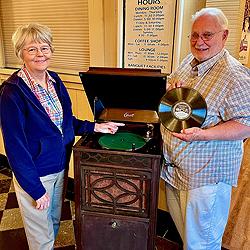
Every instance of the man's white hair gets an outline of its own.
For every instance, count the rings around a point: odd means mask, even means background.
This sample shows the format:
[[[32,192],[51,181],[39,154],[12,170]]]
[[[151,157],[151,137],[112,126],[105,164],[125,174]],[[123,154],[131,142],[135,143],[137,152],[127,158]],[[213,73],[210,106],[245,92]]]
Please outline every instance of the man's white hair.
[[[192,25],[196,20],[196,19],[202,16],[208,15],[211,16],[215,16],[217,19],[223,30],[228,28],[228,20],[224,13],[219,9],[218,8],[214,8],[210,7],[212,8],[204,8],[198,11],[193,15],[192,16]]]

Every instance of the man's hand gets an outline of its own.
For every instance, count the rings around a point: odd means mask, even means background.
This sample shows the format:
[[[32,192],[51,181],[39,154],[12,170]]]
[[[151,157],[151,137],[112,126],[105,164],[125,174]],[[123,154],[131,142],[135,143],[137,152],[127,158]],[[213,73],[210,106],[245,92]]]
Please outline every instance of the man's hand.
[[[185,83],[184,82],[174,78],[175,79],[172,79],[167,83],[166,90],[169,91],[172,89],[180,87],[184,87],[185,85]]]
[[[184,141],[190,142],[195,141],[201,141],[205,140],[204,131],[203,129],[196,127],[192,127],[194,128],[183,129],[182,128],[181,133],[177,133],[173,132],[172,135]]]
[[[172,135],[184,141],[190,142],[193,141],[200,141],[221,140],[242,140],[248,138],[250,138],[250,126],[245,125],[238,122],[237,121],[229,120],[229,121],[221,123],[213,127],[209,128],[203,129],[196,127],[185,129],[182,130],[181,133],[174,133],[173,131]]]
[[[45,193],[42,197],[36,200],[36,209],[43,210],[43,209],[47,209],[49,206],[50,202],[50,198],[48,194],[49,193]]]

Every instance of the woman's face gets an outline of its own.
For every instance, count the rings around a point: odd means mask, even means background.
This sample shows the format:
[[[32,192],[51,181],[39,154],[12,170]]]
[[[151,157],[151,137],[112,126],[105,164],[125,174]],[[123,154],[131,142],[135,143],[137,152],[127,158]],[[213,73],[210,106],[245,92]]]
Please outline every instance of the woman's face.
[[[52,52],[50,47],[47,43],[41,42],[28,42],[30,43],[26,43],[22,51],[22,58],[25,65],[28,70],[32,73],[41,73],[46,71],[49,66],[51,57],[52,57]]]

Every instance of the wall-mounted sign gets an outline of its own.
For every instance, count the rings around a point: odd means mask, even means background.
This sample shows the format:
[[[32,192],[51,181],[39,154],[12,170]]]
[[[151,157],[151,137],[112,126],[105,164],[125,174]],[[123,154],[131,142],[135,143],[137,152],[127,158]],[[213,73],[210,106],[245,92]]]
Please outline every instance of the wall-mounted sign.
[[[171,73],[174,35],[174,29],[176,14],[176,0],[125,0],[125,35],[124,58],[124,67],[127,68],[161,69],[162,73]]]

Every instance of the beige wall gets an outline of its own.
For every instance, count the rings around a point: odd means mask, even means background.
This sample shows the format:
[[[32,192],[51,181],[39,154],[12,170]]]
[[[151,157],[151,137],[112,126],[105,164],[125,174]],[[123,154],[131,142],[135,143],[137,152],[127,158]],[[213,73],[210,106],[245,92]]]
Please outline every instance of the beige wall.
[[[118,63],[118,54],[117,56],[118,48],[118,36],[117,32],[118,28],[118,24],[117,20],[119,19],[118,14],[117,16],[119,5],[120,0],[115,1],[111,0],[89,0],[89,6],[90,40],[90,66],[95,66],[116,67]]]
[[[184,1],[183,16],[182,36],[181,41],[182,41],[181,46],[180,60],[179,63],[185,58],[188,53],[190,53],[190,49],[188,35],[190,34],[191,28],[191,24],[190,26],[191,20],[191,16],[197,11],[206,6],[206,0],[196,0],[188,1],[190,0],[186,0]]]
[[[206,6],[209,7],[217,7],[221,9],[227,17],[228,21],[229,35],[225,46],[226,46],[231,55],[238,59],[239,57],[239,51],[241,35],[241,31],[244,13],[245,0],[221,1],[223,0],[207,0],[206,2]]]

